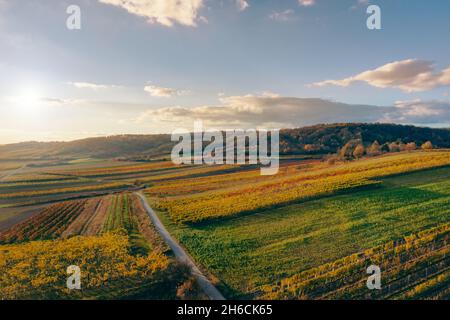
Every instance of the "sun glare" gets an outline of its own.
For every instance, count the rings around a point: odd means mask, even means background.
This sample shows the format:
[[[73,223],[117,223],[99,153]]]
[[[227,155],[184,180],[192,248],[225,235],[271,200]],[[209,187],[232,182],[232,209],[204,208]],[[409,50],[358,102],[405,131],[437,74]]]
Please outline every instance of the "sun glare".
[[[39,91],[36,87],[30,87],[20,90],[18,93],[14,98],[14,101],[19,109],[22,111],[25,111],[30,112],[38,108],[40,101],[41,97],[42,97]]]

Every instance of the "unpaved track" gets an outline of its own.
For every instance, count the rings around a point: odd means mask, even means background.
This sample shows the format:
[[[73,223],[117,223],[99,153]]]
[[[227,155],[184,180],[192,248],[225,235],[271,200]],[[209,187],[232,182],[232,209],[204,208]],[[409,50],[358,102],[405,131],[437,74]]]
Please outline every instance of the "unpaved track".
[[[223,296],[218,290],[211,282],[200,270],[197,266],[192,258],[188,254],[169,233],[162,223],[159,218],[149,205],[144,195],[141,193],[136,192],[135,194],[141,199],[143,205],[150,217],[155,227],[166,242],[169,245],[177,259],[181,262],[189,266],[191,270],[192,275],[196,278],[200,286],[207,296],[212,300],[226,300]]]

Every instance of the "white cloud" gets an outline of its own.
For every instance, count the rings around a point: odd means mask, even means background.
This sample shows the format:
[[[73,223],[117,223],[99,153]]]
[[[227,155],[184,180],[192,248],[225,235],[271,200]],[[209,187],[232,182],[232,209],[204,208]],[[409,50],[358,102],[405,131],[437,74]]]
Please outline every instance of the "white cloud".
[[[279,12],[274,12],[269,15],[269,18],[276,21],[281,21],[283,22],[291,20],[293,16],[294,12],[292,9],[287,9],[287,10]]]
[[[49,106],[66,106],[70,105],[71,106],[78,105],[82,105],[86,103],[87,103],[87,101],[82,99],[62,98],[46,97],[42,97],[44,98],[40,98],[40,101],[45,104]]]
[[[380,88],[397,88],[407,92],[412,92],[423,91],[445,86],[450,86],[450,67],[441,71],[435,72],[433,63],[428,61],[413,59],[398,61],[387,64],[373,70],[369,70],[350,77],[338,80],[327,80],[311,84],[314,86],[320,86],[333,85],[346,87],[355,82],[360,81],[365,82],[372,86]]]
[[[84,82],[68,82],[68,84],[77,88],[82,89],[89,89],[96,90],[105,89],[116,88],[120,86],[112,85],[99,84]]]
[[[243,11],[249,7],[250,6],[248,2],[245,0],[235,0],[235,3],[239,11]]]
[[[241,96],[220,97],[221,105],[215,106],[200,106],[191,108],[178,106],[149,110],[141,114],[135,121],[142,124],[154,122],[158,124],[165,123],[169,127],[190,127],[195,119],[201,119],[208,126],[220,129],[232,128],[279,127],[297,127],[321,123],[354,122],[385,122],[411,124],[450,123],[450,102],[434,101],[429,102],[413,101],[398,102],[393,106],[387,107],[364,105],[355,105],[342,103],[316,98],[303,98],[260,95],[261,96],[247,95]]]
[[[397,101],[392,109],[385,113],[384,117],[379,121],[385,122],[408,123],[422,124],[445,123],[450,122],[450,101],[429,101],[413,100],[411,101]]]
[[[203,5],[203,0],[98,0],[99,2],[120,7],[128,11],[129,13],[146,18],[151,23],[157,23],[165,26],[170,27],[177,23],[181,25],[189,26],[193,27],[197,25],[197,21],[205,19],[199,16],[199,12]]]
[[[164,87],[153,85],[148,85],[144,87],[144,91],[148,92],[151,96],[155,97],[166,98],[186,93],[186,91],[183,91],[172,88]]]
[[[261,94],[262,97],[276,98],[281,97],[281,95],[277,93],[270,91],[263,91]]]
[[[315,5],[315,0],[298,0],[299,5],[307,7],[307,6],[311,6]]]

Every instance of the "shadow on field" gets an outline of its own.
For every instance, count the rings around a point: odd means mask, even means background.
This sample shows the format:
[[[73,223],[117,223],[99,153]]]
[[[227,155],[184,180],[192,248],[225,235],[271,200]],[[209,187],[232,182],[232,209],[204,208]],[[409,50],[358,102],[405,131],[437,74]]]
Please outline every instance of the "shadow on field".
[[[272,206],[253,211],[239,213],[239,214],[227,217],[214,218],[195,223],[185,223],[184,225],[193,230],[204,230],[210,228],[220,227],[244,217],[260,214],[271,214],[270,211],[288,206],[310,202],[324,200],[340,196],[354,196],[371,199],[375,201],[384,202],[388,203],[390,199],[402,203],[402,206],[415,205],[440,198],[446,195],[442,193],[408,186],[404,186],[383,181],[379,181],[380,183],[374,185],[370,185],[344,190],[330,194],[323,195],[299,200]],[[361,213],[353,217],[354,220],[362,220],[367,217],[367,213],[361,211]],[[401,217],[389,217],[393,221],[401,220]],[[387,209],[392,209],[387,206]]]
[[[205,227],[209,227],[213,224],[224,223],[244,217],[252,215],[258,213],[264,213],[267,211],[281,208],[287,206],[291,205],[304,203],[320,199],[324,199],[340,195],[345,195],[357,192],[365,191],[370,190],[375,190],[379,189],[383,187],[381,181],[380,183],[370,184],[352,188],[339,190],[331,193],[314,196],[308,198],[304,198],[297,200],[285,202],[260,208],[256,210],[247,211],[243,211],[235,215],[213,218],[209,218],[203,221],[193,223],[189,222],[183,223],[187,226],[193,229],[202,229]]]

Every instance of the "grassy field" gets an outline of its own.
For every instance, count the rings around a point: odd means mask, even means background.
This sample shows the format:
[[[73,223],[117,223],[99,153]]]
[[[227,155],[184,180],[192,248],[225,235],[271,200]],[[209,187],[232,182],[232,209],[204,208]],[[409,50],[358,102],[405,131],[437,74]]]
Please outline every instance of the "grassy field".
[[[197,225],[182,225],[174,223],[168,214],[160,213],[161,217],[180,241],[185,245],[193,256],[212,273],[223,281],[223,288],[230,297],[257,297],[262,286],[274,284],[282,279],[306,270],[405,236],[423,230],[449,222],[450,216],[450,167],[445,167],[410,173],[404,173],[394,177],[376,178],[380,183],[374,188],[363,190],[353,190],[346,194],[332,195],[268,210],[255,212],[251,214]]]

